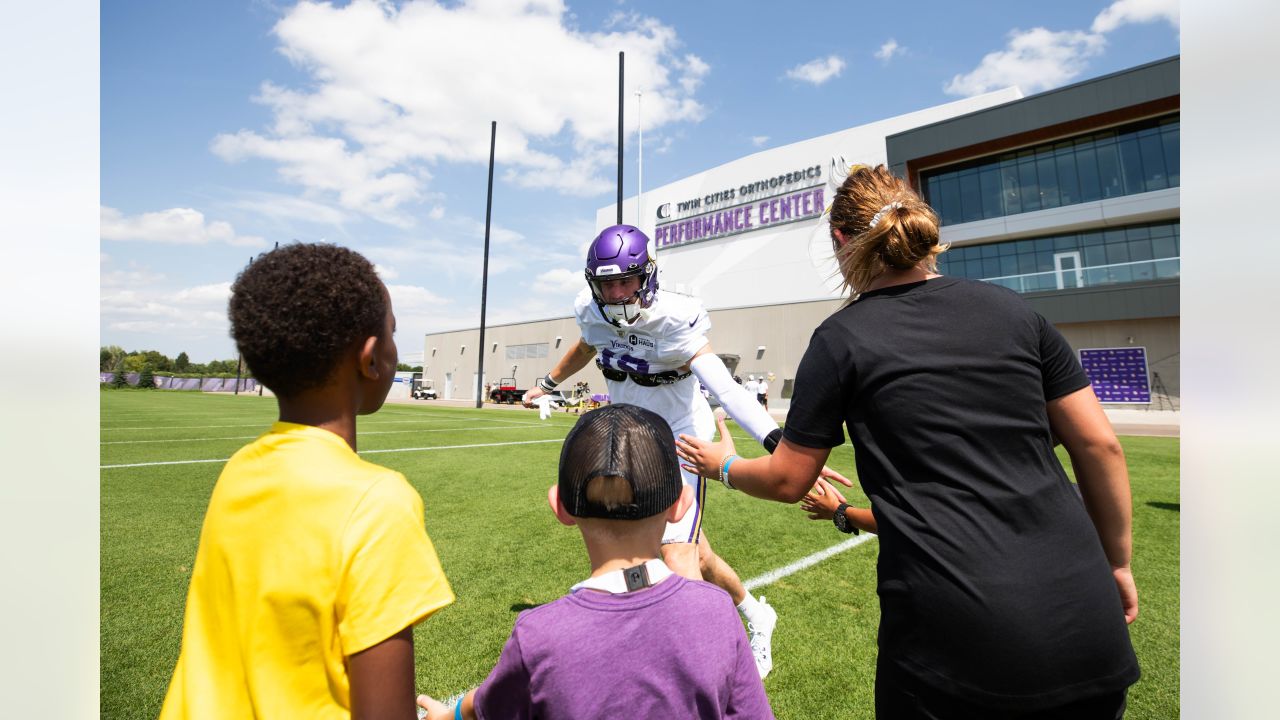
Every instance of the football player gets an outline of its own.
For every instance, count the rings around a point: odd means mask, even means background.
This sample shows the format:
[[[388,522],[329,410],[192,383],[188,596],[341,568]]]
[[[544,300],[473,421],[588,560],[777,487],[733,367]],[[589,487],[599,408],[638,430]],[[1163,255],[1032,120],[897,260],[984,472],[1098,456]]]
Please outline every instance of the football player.
[[[781,429],[753,395],[737,384],[706,338],[712,324],[699,298],[658,289],[657,265],[648,252],[649,240],[637,227],[617,224],[602,231],[588,248],[585,272],[587,286],[575,300],[575,315],[582,336],[523,399],[525,406],[534,407],[538,399],[594,360],[607,380],[610,402],[635,404],[662,415],[678,437],[681,433],[709,440],[716,427],[708,401],[698,389],[698,381],[715,396],[730,417],[772,452],[781,437]],[[745,588],[734,570],[714,553],[701,526],[706,484],[696,473],[684,470],[684,482],[695,489],[696,504],[679,523],[668,525],[663,539],[662,558],[672,570],[692,579],[703,579],[727,590],[748,623],[748,634],[761,678],[772,668],[771,637],[778,617],[762,596],[757,600]],[[851,486],[851,481],[824,466],[822,476]]]

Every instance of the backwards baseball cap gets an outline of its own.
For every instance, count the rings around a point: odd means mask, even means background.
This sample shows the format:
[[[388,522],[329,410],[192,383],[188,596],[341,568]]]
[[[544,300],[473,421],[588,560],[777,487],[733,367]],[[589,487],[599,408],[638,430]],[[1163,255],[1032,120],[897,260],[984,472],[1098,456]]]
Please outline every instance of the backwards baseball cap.
[[[638,520],[664,512],[680,497],[683,484],[670,425],[656,413],[633,405],[619,403],[606,406],[583,414],[565,439],[560,457],[558,487],[560,500],[567,513],[575,517]],[[587,487],[594,478],[616,476],[624,479],[631,489],[632,502],[608,508],[605,504],[587,499]]]

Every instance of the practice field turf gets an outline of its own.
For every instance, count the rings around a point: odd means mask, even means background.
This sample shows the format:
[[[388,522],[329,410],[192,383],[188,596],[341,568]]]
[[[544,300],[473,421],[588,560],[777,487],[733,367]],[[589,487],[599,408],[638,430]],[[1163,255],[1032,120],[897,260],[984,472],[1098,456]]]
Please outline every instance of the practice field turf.
[[[543,423],[535,411],[447,408],[425,402],[411,405],[390,405],[359,423],[359,451],[370,460],[402,472],[426,500],[426,524],[459,601],[421,623],[415,631],[419,691],[443,698],[480,683],[496,660],[518,612],[556,598],[590,571],[579,534],[558,524],[544,502],[547,487],[554,483],[560,443],[577,416],[558,412]],[[275,402],[269,398],[178,392],[103,391],[101,407],[101,715],[105,718],[156,718],[179,650],[184,602],[206,503],[224,460],[275,420]],[[705,526],[714,547],[746,581],[763,578],[754,590],[777,608],[780,620],[774,639],[774,669],[764,685],[779,718],[871,718],[878,612],[874,578],[877,544],[873,538],[777,580],[769,573],[848,540],[827,522],[809,522],[797,507],[753,499],[715,484],[709,488]],[[1131,629],[1144,677],[1130,692],[1128,719],[1162,719],[1179,716],[1179,443],[1175,438],[1124,437],[1134,495],[1134,571],[1140,589],[1141,615]],[[830,465],[853,478],[853,451],[847,444],[834,452]],[[739,438],[739,451],[748,457],[763,452],[754,442]],[[851,502],[866,503],[859,490],[846,491]]]

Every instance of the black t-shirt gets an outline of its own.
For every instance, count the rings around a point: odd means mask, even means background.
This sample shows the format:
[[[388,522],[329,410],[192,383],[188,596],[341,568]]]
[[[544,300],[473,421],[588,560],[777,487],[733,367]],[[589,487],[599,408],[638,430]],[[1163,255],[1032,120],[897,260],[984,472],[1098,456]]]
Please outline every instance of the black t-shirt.
[[[799,367],[783,437],[799,445],[826,449],[842,444],[845,425],[855,449],[857,471],[879,526],[878,592],[881,600],[880,652],[906,672],[942,691],[994,706],[1036,710],[1127,687],[1139,676],[1117,589],[1093,525],[1054,452],[1045,403],[1085,387],[1090,382],[1063,336],[1013,292],[992,284],[944,277],[871,291],[832,315],[816,330]]]

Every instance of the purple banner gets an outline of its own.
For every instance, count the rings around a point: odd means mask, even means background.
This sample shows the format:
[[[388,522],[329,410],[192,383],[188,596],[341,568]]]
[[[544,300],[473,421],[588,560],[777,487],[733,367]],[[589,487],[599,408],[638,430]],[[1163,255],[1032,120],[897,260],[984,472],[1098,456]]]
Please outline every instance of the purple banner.
[[[185,390],[199,390],[209,392],[235,392],[237,382],[235,378],[178,378],[158,375],[154,379],[157,389]],[[256,391],[258,386],[256,380],[252,378],[241,378],[239,382],[240,392]],[[128,384],[136,386],[139,380],[139,373],[131,372],[125,374]],[[114,372],[100,372],[100,383],[110,383],[114,377]]]
[[[1144,347],[1123,347],[1119,348],[1095,348],[1079,350],[1080,360],[1098,398],[1102,403],[1150,404],[1151,398],[1147,360]]]
[[[766,199],[703,213],[696,216],[658,225],[655,230],[655,245],[660,249],[689,243],[715,239],[769,227],[819,217],[824,209],[824,188],[819,186]]]

